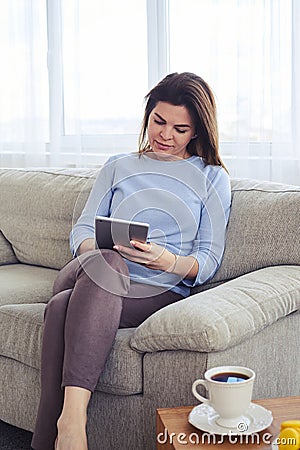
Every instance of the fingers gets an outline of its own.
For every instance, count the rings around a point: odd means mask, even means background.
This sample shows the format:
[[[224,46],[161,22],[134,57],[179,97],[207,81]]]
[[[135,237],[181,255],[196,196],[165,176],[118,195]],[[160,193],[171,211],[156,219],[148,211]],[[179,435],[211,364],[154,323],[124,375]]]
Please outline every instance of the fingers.
[[[133,247],[145,252],[151,252],[152,248],[152,243],[144,243],[137,241],[131,240],[130,242]]]
[[[140,263],[144,263],[146,253],[137,248],[124,246],[118,245],[114,245],[113,249],[119,252],[123,257],[132,261]]]
[[[130,241],[132,247],[127,247],[119,245],[115,245],[113,248],[119,252],[123,257],[134,262],[144,265],[150,269],[159,270],[166,270],[166,267],[170,267],[170,262],[168,258],[167,259],[168,255],[172,257],[172,254],[166,250],[166,248],[161,246],[154,243],[144,243],[137,241]]]
[[[115,245],[113,248],[119,252],[125,258],[138,263],[147,265],[155,260],[159,257],[160,251],[158,252],[157,248],[160,249],[160,247],[154,244],[150,243],[144,243],[137,241],[130,241],[132,247],[128,247],[119,245]],[[158,255],[155,253],[159,253]]]

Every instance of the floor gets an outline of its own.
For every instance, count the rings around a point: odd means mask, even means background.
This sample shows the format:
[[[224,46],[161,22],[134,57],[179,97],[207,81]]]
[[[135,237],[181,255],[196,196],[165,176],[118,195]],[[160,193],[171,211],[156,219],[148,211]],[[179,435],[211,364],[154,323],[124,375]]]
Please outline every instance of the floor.
[[[32,435],[32,433],[12,426],[4,422],[0,421],[0,450],[30,450],[30,446]]]

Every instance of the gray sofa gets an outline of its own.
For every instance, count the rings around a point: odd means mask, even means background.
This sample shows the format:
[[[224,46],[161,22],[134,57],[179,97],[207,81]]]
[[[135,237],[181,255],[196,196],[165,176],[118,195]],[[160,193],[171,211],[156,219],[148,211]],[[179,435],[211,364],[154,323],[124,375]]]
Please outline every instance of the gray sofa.
[[[299,394],[300,302],[300,187],[248,180],[232,179],[232,210],[227,232],[226,248],[221,268],[212,280],[200,288],[194,289],[191,297],[160,310],[137,328],[119,330],[114,345],[89,406],[88,436],[91,450],[155,450],[155,408],[197,404],[191,393],[192,382],[201,376],[208,367],[227,364],[247,365],[257,372],[253,398],[295,395]],[[39,378],[40,354],[45,305],[51,296],[53,282],[59,269],[71,258],[68,245],[68,235],[86,200],[96,174],[96,170],[25,170],[1,169],[0,174],[0,398],[0,419],[27,430],[33,430],[38,403],[40,386]]]

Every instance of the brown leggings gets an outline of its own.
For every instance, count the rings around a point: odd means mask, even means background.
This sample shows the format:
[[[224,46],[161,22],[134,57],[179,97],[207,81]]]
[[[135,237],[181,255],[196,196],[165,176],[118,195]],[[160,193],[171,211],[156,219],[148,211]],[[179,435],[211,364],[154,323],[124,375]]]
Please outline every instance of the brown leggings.
[[[128,269],[124,260],[117,252],[110,250],[94,250],[86,253],[68,263],[60,272],[54,284],[53,296],[46,306],[42,348],[41,369],[41,396],[32,444],[34,450],[53,450],[57,431],[56,423],[62,410],[64,395],[63,386],[77,386],[94,391],[108,355],[111,351],[118,328],[136,327],[154,312],[167,305],[182,299],[180,294],[164,290],[148,285],[130,283]]]

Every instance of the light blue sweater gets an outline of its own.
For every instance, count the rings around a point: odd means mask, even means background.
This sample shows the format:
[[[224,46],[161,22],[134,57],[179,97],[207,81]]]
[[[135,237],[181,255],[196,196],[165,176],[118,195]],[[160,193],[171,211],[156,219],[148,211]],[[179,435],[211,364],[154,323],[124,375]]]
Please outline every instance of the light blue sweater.
[[[80,244],[87,238],[95,238],[95,216],[100,215],[150,223],[149,241],[165,246],[170,252],[180,255],[192,255],[198,260],[199,270],[195,280],[183,279],[176,275],[146,268],[145,266],[126,260],[132,281],[163,286],[181,294],[185,297],[190,294],[190,287],[204,283],[212,277],[219,268],[224,250],[226,227],[229,215],[231,199],[229,176],[221,166],[205,166],[202,158],[195,156],[185,159],[173,161],[163,161],[151,158],[145,154],[130,153],[117,155],[110,157],[100,171],[81,216],[70,234],[71,251],[75,254]]]

